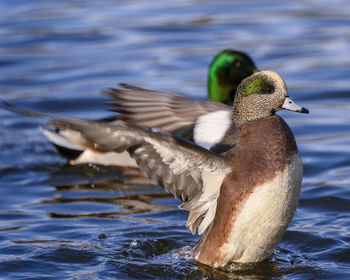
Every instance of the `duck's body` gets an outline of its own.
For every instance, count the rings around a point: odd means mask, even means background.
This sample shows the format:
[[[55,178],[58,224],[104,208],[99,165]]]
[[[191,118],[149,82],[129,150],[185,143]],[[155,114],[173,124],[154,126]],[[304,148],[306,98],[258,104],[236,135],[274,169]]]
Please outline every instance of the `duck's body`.
[[[224,111],[231,115],[231,107],[233,102],[237,87],[242,80],[257,71],[254,63],[250,57],[245,53],[234,50],[224,50],[214,57],[209,69],[207,89],[208,87],[208,99],[218,102],[213,102],[205,100],[197,100],[179,95],[152,91],[125,84],[121,84],[122,89],[109,89],[106,93],[116,100],[110,103],[115,106],[115,111],[122,114],[121,116],[100,121],[101,123],[109,125],[117,125],[121,123],[118,119],[143,127],[157,128],[179,134],[187,139],[207,148],[207,136],[197,132],[196,137],[193,137],[193,129],[200,118],[212,113]],[[77,131],[61,129],[51,130],[46,128],[42,128],[43,133],[55,146],[60,153],[68,159],[70,164],[93,163],[105,165],[118,165],[136,167],[135,161],[126,153],[120,153],[100,151],[86,144],[86,140]]]
[[[226,124],[221,126],[221,131],[216,143],[208,143],[207,149],[173,134],[134,126],[126,124],[110,125],[97,122],[63,118],[19,109],[8,104],[2,104],[6,109],[25,114],[48,117],[55,121],[53,126],[79,132],[86,141],[85,145],[107,152],[128,152],[140,169],[153,183],[158,184],[183,202],[181,208],[190,212],[186,226],[194,233],[203,234],[193,249],[194,258],[203,263],[217,267],[224,266],[230,262],[239,262],[244,263],[262,261],[270,256],[280,240],[293,216],[299,200],[302,176],[302,165],[293,134],[284,120],[274,113],[279,110],[285,109],[308,114],[306,109],[297,105],[289,98],[284,80],[276,73],[271,71],[261,71],[243,80],[238,88],[231,115],[224,114]],[[208,124],[208,120],[202,119],[201,130]]]
[[[287,124],[279,117],[275,115],[265,119],[245,123],[240,129],[240,141],[236,146],[227,152],[224,159],[232,168],[225,176],[220,189],[215,217],[211,226],[194,249],[195,256],[200,262],[216,266],[222,266],[229,261],[238,262],[255,262],[263,260],[269,257],[280,240],[295,212],[299,199],[302,176],[302,165],[293,135]]]

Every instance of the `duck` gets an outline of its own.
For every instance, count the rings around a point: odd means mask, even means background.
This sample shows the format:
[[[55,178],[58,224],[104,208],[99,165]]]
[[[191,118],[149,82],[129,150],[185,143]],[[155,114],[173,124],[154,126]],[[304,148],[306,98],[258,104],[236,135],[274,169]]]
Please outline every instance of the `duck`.
[[[59,117],[21,109],[2,102],[2,108],[19,113],[53,119],[51,125],[80,132],[92,147],[105,151],[120,152],[127,151],[135,161],[143,174],[182,202],[180,208],[189,212],[186,226],[193,234],[198,233],[201,237],[191,250],[193,258],[199,262],[214,267],[224,267],[233,263],[256,263],[267,259],[271,256],[286,230],[296,210],[300,195],[302,180],[302,162],[293,133],[287,123],[276,112],[283,109],[301,113],[310,113],[307,109],[296,104],[289,95],[283,78],[275,72],[268,70],[262,70],[244,79],[238,87],[231,111],[231,124],[226,127],[222,139],[216,144],[225,147],[224,152],[206,148],[183,138],[177,134],[162,130],[142,127],[127,123],[112,125],[105,123]]]
[[[212,61],[209,68],[207,87],[209,101],[195,99],[176,94],[152,91],[126,84],[120,84],[121,89],[111,88],[103,91],[115,101],[106,102],[115,107],[113,111],[118,112],[118,116],[100,120],[102,123],[117,124],[122,120],[140,126],[151,127],[174,132],[191,141],[194,141],[201,146],[205,143],[199,139],[203,136],[198,135],[198,127],[196,137],[193,137],[194,125],[198,119],[200,122],[200,117],[219,111],[226,110],[228,112],[231,110],[237,87],[242,80],[257,71],[257,67],[249,55],[241,51],[229,49],[225,49],[216,55]],[[46,127],[41,127],[40,130],[58,150],[60,154],[67,158],[70,164],[77,164],[92,163],[105,165],[137,167],[136,163],[127,153],[103,152],[87,145],[85,140],[80,133],[72,130],[57,128],[53,130]],[[153,114],[164,117],[162,118],[156,117],[156,120]],[[209,118],[216,114],[210,114]],[[197,107],[194,112],[193,106]],[[172,118],[169,120],[165,115]],[[179,106],[182,110],[177,110]],[[152,104],[156,106],[151,107]]]

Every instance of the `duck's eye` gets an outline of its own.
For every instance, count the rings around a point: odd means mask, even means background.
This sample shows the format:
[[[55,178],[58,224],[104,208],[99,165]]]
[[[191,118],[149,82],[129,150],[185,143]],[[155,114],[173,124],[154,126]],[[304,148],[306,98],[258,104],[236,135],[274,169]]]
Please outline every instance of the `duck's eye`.
[[[242,66],[240,65],[242,65],[240,61],[236,61],[234,64],[234,66],[238,68]]]
[[[274,91],[274,87],[270,86],[267,86],[265,89],[265,93],[270,94],[272,94]]]

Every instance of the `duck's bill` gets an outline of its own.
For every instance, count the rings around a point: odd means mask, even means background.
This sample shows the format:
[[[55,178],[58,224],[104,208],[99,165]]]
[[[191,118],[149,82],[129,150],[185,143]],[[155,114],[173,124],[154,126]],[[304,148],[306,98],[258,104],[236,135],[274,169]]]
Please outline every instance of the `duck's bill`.
[[[290,97],[286,97],[286,98],[281,108],[284,109],[297,112],[309,114],[309,110],[305,108],[300,106],[293,101]]]

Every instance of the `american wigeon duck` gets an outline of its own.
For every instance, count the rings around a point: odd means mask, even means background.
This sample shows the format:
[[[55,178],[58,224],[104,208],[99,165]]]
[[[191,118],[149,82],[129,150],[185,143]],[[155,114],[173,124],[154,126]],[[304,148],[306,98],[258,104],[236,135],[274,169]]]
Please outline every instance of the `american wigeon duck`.
[[[118,117],[100,121],[111,124],[116,124],[120,123],[115,119],[122,119],[140,126],[158,128],[181,134],[184,137],[201,145],[202,142],[192,138],[193,125],[199,117],[211,112],[225,110],[230,111],[237,87],[242,80],[257,71],[255,64],[247,54],[234,50],[227,49],[216,55],[211,64],[209,70],[207,88],[209,99],[229,105],[225,106],[204,100],[198,100],[174,94],[156,92],[132,86],[125,84],[121,84],[122,89],[110,89],[105,92],[116,100],[110,104],[117,105],[115,111],[123,114]],[[109,165],[136,166],[135,161],[126,153],[118,153],[101,151],[88,146],[81,134],[73,130],[61,129],[52,130],[42,127],[42,131],[57,148],[59,152],[68,158],[71,164],[86,163],[88,162]],[[123,109],[118,105],[123,104]],[[156,105],[151,109],[151,104]]]
[[[271,256],[294,214],[299,200],[302,178],[302,163],[292,131],[284,120],[274,112],[284,109],[308,114],[306,109],[294,103],[288,95],[285,83],[277,73],[270,71],[260,71],[247,78],[239,85],[230,118],[231,124],[226,124],[220,133],[222,137],[216,145],[226,151],[222,153],[206,149],[177,135],[152,129],[147,129],[127,124],[111,125],[91,121],[63,118],[22,110],[7,104],[2,104],[6,109],[25,114],[48,117],[54,120],[53,126],[79,131],[92,146],[103,151],[128,152],[136,161],[140,169],[150,180],[159,185],[184,203],[179,207],[190,212],[186,226],[195,234],[196,230],[202,236],[192,250],[195,259],[205,264],[220,267],[232,262],[259,262]]]

